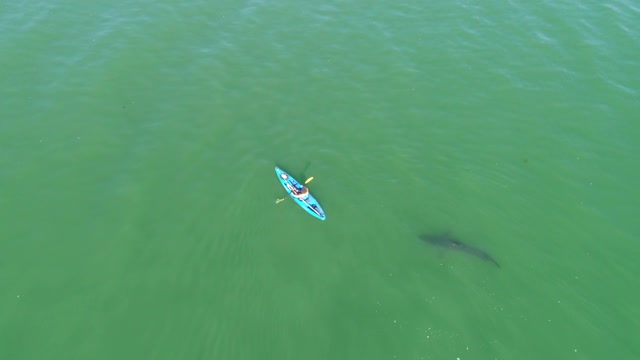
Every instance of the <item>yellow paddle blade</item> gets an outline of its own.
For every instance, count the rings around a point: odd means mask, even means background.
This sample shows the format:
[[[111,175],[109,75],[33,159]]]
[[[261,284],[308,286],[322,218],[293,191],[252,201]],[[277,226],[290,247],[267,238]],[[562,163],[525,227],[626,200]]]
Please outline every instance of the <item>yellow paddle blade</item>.
[[[285,200],[287,198],[283,198],[281,199],[277,199],[275,203],[277,204]]]
[[[306,184],[310,182],[315,178],[313,176],[309,178],[305,181],[305,185]]]

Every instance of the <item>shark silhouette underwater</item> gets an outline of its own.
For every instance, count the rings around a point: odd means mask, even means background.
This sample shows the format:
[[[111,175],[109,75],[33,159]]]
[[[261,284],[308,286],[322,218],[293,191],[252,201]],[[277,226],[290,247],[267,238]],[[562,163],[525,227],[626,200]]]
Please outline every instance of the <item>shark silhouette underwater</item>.
[[[447,233],[442,234],[423,234],[419,236],[419,238],[429,244],[445,248],[456,250],[470,254],[480,258],[485,261],[493,263],[499,268],[501,267],[496,260],[488,253],[480,249],[465,243],[455,238]]]

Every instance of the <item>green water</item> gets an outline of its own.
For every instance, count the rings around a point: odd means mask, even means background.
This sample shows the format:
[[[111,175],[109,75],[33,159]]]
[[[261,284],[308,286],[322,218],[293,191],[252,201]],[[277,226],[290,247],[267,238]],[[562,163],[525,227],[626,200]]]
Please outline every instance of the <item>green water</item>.
[[[640,6],[634,1],[360,1],[75,1],[3,1],[0,11],[0,359],[637,359],[640,355],[640,315],[637,283],[640,227],[638,220],[640,145]],[[308,215],[290,199],[275,205],[285,194],[274,173],[276,164],[301,180],[315,176],[309,187],[328,215],[324,223]],[[502,265],[500,269],[471,255],[433,247],[419,240],[417,235],[446,232],[489,253]]]

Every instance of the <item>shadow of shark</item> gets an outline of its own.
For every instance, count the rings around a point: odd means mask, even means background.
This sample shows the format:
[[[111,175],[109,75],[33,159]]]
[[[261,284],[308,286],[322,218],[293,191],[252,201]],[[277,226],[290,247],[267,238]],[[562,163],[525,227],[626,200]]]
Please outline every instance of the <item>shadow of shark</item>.
[[[500,266],[496,260],[490,255],[484,251],[480,249],[462,242],[448,234],[423,234],[418,237],[427,243],[428,243],[433,245],[451,249],[471,254],[495,265],[500,268]]]

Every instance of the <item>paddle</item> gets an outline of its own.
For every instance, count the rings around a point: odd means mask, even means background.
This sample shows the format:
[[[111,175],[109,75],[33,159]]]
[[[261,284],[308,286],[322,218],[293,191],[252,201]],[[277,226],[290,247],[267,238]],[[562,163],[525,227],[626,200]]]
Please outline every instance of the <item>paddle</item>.
[[[313,175],[312,177],[310,177],[306,180],[304,184],[306,185],[307,184],[313,180],[314,179]],[[286,200],[286,196],[285,198],[279,199],[276,200],[276,204],[277,204],[285,200]]]

